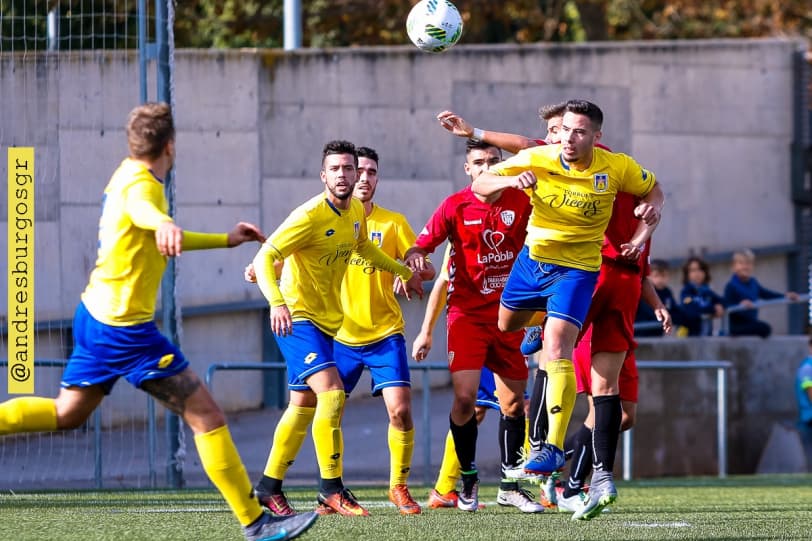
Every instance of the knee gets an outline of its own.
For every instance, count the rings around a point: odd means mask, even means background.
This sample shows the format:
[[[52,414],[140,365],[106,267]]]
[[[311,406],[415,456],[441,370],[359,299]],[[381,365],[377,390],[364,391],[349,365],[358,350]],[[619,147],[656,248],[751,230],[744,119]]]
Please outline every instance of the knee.
[[[410,430],[413,426],[411,411],[410,407],[408,403],[399,403],[388,408],[389,412],[390,423],[396,430],[405,431]]]
[[[475,398],[467,395],[464,396],[456,395],[452,409],[456,416],[460,416],[469,417],[473,415],[476,403]]]
[[[519,417],[524,415],[524,401],[522,396],[516,395],[512,396],[499,396],[499,402],[501,413],[509,417]]]

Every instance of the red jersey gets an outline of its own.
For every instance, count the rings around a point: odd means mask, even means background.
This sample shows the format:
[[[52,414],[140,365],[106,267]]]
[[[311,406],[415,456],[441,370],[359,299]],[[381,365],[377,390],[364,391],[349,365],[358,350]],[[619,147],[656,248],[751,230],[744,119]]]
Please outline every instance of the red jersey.
[[[603,245],[601,251],[604,258],[608,258],[619,263],[629,263],[629,270],[636,270],[642,276],[648,276],[648,254],[650,246],[650,241],[647,242],[641,251],[642,256],[636,261],[631,261],[621,256],[621,245],[628,242],[633,236],[640,222],[634,215],[634,210],[639,201],[636,196],[623,192],[617,192],[613,206],[612,215],[605,231]]]
[[[481,202],[468,186],[462,190],[448,197],[441,203],[417,238],[415,245],[427,252],[432,252],[447,238],[451,244],[449,267],[448,300],[449,316],[460,313],[491,323],[497,320],[500,297],[514,261],[523,246],[531,207],[529,197],[522,191],[511,188],[505,189],[498,200],[489,203]]]

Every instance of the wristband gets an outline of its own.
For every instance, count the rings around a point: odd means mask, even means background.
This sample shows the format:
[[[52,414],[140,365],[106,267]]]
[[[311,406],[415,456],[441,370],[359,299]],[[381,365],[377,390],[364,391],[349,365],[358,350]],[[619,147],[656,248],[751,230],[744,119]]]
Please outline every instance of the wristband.
[[[471,139],[475,141],[482,141],[484,136],[484,130],[477,128],[473,128],[473,133]]]

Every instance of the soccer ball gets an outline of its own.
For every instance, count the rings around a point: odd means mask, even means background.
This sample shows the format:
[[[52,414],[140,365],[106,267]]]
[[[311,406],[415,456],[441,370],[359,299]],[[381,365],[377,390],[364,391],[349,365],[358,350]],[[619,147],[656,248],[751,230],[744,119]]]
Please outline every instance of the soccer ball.
[[[407,18],[406,27],[408,36],[417,47],[426,52],[439,53],[453,46],[459,39],[462,33],[463,25],[461,16],[455,5],[450,0],[421,0],[411,10]]]

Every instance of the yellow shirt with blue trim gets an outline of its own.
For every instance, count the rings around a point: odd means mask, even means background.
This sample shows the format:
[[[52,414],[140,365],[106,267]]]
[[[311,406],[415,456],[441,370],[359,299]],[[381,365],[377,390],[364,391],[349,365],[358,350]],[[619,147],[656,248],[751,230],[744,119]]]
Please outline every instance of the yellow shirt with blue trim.
[[[337,341],[353,346],[368,345],[394,334],[404,332],[405,326],[400,306],[393,291],[395,276],[390,272],[378,270],[372,262],[354,252],[350,258],[348,268],[342,284],[341,301],[344,311],[343,323],[336,337]],[[403,260],[408,249],[414,245],[416,235],[402,214],[374,205],[367,219],[367,227],[370,241],[393,259]]]
[[[594,148],[592,162],[585,171],[577,171],[562,158],[560,145],[547,145],[523,150],[507,160],[490,168],[489,173],[511,177],[529,169],[539,179],[534,188],[527,190],[533,207],[525,243],[533,260],[590,271],[598,271],[601,263],[601,248],[604,232],[611,216],[615,194],[620,191],[643,197],[650,192],[656,181],[655,175],[641,166],[628,155],[610,152],[600,148]]]
[[[348,209],[340,210],[329,201],[323,193],[295,209],[262,246],[254,261],[258,285],[272,306],[287,305],[293,321],[308,320],[328,335],[335,336],[342,324],[344,317],[340,296],[342,280],[353,252],[372,261],[375,266],[409,279],[412,273],[408,268],[388,257],[369,241],[364,207],[360,201],[353,198]],[[285,260],[280,282],[277,287],[273,262]],[[353,298],[353,302],[370,302],[367,298]]]
[[[154,319],[157,293],[166,264],[166,257],[160,254],[156,246],[155,231],[162,222],[173,222],[168,213],[168,203],[164,194],[164,184],[142,163],[128,158],[123,161],[114,173],[104,191],[102,214],[99,222],[97,259],[88,284],[81,297],[89,313],[97,320],[109,325],[128,326],[148,322]],[[183,250],[201,249],[227,246],[227,235],[183,232]]]

